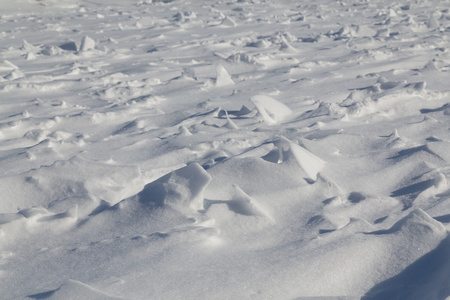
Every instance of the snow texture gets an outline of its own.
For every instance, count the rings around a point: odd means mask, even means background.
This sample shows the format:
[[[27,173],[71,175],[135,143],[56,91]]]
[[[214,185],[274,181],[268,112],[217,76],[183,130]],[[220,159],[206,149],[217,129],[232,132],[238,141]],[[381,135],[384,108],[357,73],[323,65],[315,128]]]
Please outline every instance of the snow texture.
[[[169,0],[0,0],[0,299],[422,299],[437,300],[450,299],[450,83],[450,2],[434,0],[408,1],[319,0],[315,1],[263,0],[191,1]]]

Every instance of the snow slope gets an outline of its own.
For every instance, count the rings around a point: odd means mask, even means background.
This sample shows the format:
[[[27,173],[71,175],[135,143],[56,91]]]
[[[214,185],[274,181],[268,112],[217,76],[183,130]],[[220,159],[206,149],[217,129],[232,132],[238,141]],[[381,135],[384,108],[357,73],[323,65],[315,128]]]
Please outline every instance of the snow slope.
[[[450,208],[450,2],[433,0],[415,1],[358,1],[190,0],[21,0],[0,2],[0,294],[3,299],[446,299],[450,298],[449,246]]]

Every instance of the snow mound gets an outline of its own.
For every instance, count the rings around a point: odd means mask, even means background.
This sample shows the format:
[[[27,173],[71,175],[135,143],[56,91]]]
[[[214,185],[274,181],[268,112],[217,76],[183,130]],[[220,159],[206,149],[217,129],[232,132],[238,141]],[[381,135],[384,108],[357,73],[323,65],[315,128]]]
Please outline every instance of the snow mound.
[[[77,204],[80,215],[87,215],[98,203],[98,199],[102,199],[114,204],[126,197],[131,196],[141,186],[139,168],[132,166],[118,166],[89,160],[76,156],[65,161],[58,161],[48,166],[43,166],[13,177],[0,178],[2,194],[9,197],[14,203],[5,203],[0,206],[3,212],[10,212],[35,206],[40,206],[48,208],[55,212],[62,212]],[[90,179],[85,178],[89,175]]]
[[[280,51],[290,53],[297,53],[298,51],[298,49],[297,49],[291,45],[287,39],[283,36],[282,35],[281,40]]]
[[[278,147],[278,152],[279,158],[274,160],[277,162],[287,161],[288,162],[293,159],[298,165],[306,174],[309,179],[314,181],[317,180],[317,176],[324,166],[325,162],[321,159],[304,148],[284,137],[282,137],[274,143]]]
[[[237,25],[236,23],[231,17],[227,16],[222,20],[221,25],[228,27],[236,27]]]
[[[372,299],[410,299],[414,300],[425,299],[434,299],[432,300],[445,299],[450,295],[450,255],[450,236],[447,235],[436,247],[415,261],[398,274],[376,285],[367,292],[361,299],[367,300]],[[435,229],[439,232],[443,232],[442,227],[430,220],[420,212],[415,211],[414,214],[394,227],[409,227],[408,230],[415,229],[413,233],[421,235],[422,230],[429,231]]]
[[[216,71],[217,74],[216,79],[216,86],[218,87],[222,87],[234,85],[234,81],[231,78],[227,71],[222,65],[218,65]]]
[[[96,44],[94,40],[88,36],[84,36],[81,41],[80,50],[82,52],[92,50],[95,48]]]
[[[394,234],[409,235],[413,236],[419,241],[421,240],[421,236],[425,235],[434,235],[442,238],[444,234],[445,236],[446,230],[445,226],[441,223],[435,220],[422,210],[420,209],[415,209],[406,216],[394,224],[390,229],[384,231],[380,231],[376,233],[383,234]]]
[[[15,70],[19,69],[19,67],[7,60],[3,60],[0,64],[0,71],[8,71]]]
[[[243,215],[256,216],[263,216],[272,219],[264,209],[262,209],[258,203],[248,195],[237,185],[233,185],[234,190],[234,194],[231,200],[227,201],[226,202],[230,210]]]
[[[197,163],[194,163],[170,173],[153,182],[146,185],[142,191],[137,196],[140,203],[154,207],[158,207],[169,206],[178,209],[185,210],[189,208],[197,211],[203,209],[203,194],[205,189],[211,180],[211,176]]]
[[[254,104],[258,112],[263,118],[265,122],[269,124],[273,124],[281,122],[292,114],[292,110],[284,104],[268,96],[262,95],[257,95],[251,97],[250,101]]]

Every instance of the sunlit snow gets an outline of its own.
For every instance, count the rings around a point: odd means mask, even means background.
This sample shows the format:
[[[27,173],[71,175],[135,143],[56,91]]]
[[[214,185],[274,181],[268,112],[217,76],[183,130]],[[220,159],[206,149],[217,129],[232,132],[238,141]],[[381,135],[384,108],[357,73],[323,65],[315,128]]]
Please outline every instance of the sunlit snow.
[[[0,299],[429,299],[450,300],[450,2],[434,0],[413,1],[349,0],[292,1],[288,0],[0,0]]]

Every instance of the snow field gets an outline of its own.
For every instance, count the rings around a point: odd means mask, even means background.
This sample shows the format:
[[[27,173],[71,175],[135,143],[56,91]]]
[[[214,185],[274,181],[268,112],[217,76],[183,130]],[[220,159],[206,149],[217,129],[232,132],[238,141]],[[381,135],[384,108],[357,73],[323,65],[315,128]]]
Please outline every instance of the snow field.
[[[0,279],[0,294],[7,299],[443,299],[450,297],[449,247],[450,209],[449,58],[450,3],[446,1],[299,1],[243,0],[220,1],[138,0],[90,1],[19,0],[0,4]]]

